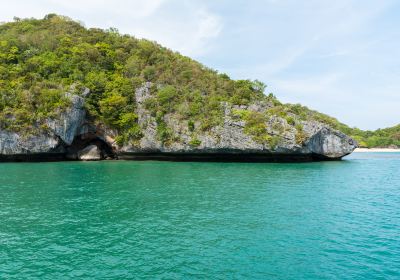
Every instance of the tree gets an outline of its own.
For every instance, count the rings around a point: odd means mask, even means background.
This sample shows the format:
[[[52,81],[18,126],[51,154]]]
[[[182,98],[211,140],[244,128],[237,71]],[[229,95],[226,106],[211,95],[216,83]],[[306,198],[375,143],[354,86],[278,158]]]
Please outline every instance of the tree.
[[[119,125],[120,121],[120,117],[122,113],[127,105],[127,99],[119,94],[113,93],[101,100],[100,101],[100,111],[102,115],[102,118],[105,123],[115,127]]]

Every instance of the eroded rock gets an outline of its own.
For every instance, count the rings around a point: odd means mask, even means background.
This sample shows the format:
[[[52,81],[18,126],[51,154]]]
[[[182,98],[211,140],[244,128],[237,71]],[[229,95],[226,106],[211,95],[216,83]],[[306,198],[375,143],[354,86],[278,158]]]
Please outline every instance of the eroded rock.
[[[102,158],[100,149],[95,145],[91,145],[86,147],[85,148],[78,152],[78,158],[79,160],[88,161],[94,161],[101,160]]]
[[[84,98],[80,97],[81,96],[67,94],[71,100],[72,106],[61,113],[59,117],[55,119],[50,119],[46,122],[55,135],[59,137],[67,145],[71,145],[74,139],[77,134],[78,130],[82,125],[85,122],[86,112],[84,108]]]
[[[287,120],[278,116],[271,116],[266,125],[267,133],[272,137],[278,137],[279,141],[272,144],[256,142],[252,136],[245,133],[245,121],[232,118],[232,111],[237,109],[254,111],[262,114],[273,105],[263,101],[247,106],[240,106],[223,103],[224,111],[223,124],[213,128],[209,131],[192,133],[188,128],[187,122],[172,114],[165,114],[164,120],[177,140],[165,145],[157,138],[157,123],[155,118],[144,106],[145,101],[152,96],[151,89],[151,84],[148,83],[136,91],[138,122],[142,129],[144,135],[136,145],[127,144],[117,148],[117,154],[131,155],[147,153],[183,155],[188,154],[244,154],[264,156],[269,155],[295,158],[296,156],[300,158],[308,157],[312,159],[338,159],[352,152],[358,146],[355,141],[339,131],[334,130],[322,123],[313,120],[300,122],[304,139],[300,143],[297,138],[298,130],[294,125],[288,124]],[[194,137],[200,142],[196,147],[190,144]]]
[[[136,141],[130,141],[126,144],[121,146],[117,144],[118,131],[111,129],[100,123],[95,124],[86,118],[86,113],[84,107],[84,97],[90,93],[86,88],[82,96],[67,94],[71,100],[71,106],[60,113],[59,117],[47,120],[47,125],[50,129],[35,136],[23,136],[19,133],[0,130],[0,157],[6,155],[48,154],[55,153],[62,154],[68,159],[91,160],[99,160],[105,158],[115,158],[139,154],[144,158],[157,154],[164,154],[182,158],[186,155],[196,154],[196,157],[217,155],[222,158],[237,158],[250,160],[260,158],[267,160],[278,160],[283,157],[291,160],[338,159],[350,153],[356,148],[357,144],[354,140],[322,123],[315,121],[297,121],[301,127],[304,140],[299,142],[297,138],[298,130],[293,123],[289,124],[286,119],[278,116],[271,116],[266,123],[266,133],[280,140],[273,143],[260,143],[254,140],[252,136],[245,133],[246,121],[232,117],[232,111],[236,109],[250,110],[262,114],[273,105],[263,101],[245,106],[237,106],[226,103],[221,104],[224,110],[223,122],[218,126],[212,128],[208,131],[190,131],[187,122],[173,113],[164,115],[164,121],[173,134],[173,141],[169,143],[162,143],[157,134],[157,123],[155,118],[144,106],[146,99],[152,97],[150,82],[143,86],[135,92],[137,106],[135,112],[138,116],[138,121],[143,137]],[[199,127],[201,123],[195,123],[194,127]]]
[[[357,144],[353,139],[342,133],[331,129],[326,127],[320,129],[316,134],[311,137],[306,146],[310,152],[323,157],[332,158],[339,158],[349,154],[354,150]]]
[[[0,155],[11,155],[22,154],[45,153],[49,153],[64,152],[63,147],[59,147],[59,140],[56,136],[52,135],[42,134],[43,135],[24,136],[18,133],[0,130]]]
[[[48,130],[43,128],[32,135],[25,135],[25,132],[18,132],[0,130],[0,155],[8,156],[30,154],[64,154],[67,146],[71,144],[78,131],[78,128],[84,123],[86,114],[84,107],[84,99],[78,95],[66,94],[71,100],[71,106],[64,111],[56,118],[47,120],[46,123]],[[86,88],[84,92],[88,92]]]

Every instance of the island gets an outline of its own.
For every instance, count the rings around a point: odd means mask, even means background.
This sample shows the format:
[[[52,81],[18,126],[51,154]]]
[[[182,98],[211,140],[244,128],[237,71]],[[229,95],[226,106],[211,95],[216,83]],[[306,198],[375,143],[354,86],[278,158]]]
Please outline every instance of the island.
[[[365,132],[345,125],[333,118],[298,104],[283,104],[272,93],[266,94],[266,86],[258,80],[233,80],[226,74],[220,73],[151,41],[120,34],[113,28],[106,30],[87,28],[65,16],[51,14],[42,19],[20,19],[0,25],[0,161],[100,160],[109,159],[217,161],[290,162],[337,160],[351,153],[366,137]]]

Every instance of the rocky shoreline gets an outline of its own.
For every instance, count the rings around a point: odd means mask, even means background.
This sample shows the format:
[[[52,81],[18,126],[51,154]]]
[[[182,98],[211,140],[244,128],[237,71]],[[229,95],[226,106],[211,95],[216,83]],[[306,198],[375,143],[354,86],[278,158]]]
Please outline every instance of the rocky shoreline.
[[[27,136],[17,132],[0,130],[0,161],[44,161],[67,160],[102,160],[109,159],[144,160],[201,161],[284,162],[300,162],[330,160],[339,160],[352,152],[356,148],[357,144],[354,140],[344,134],[316,121],[301,121],[305,137],[305,141],[299,144],[296,140],[297,130],[283,118],[273,117],[268,125],[268,133],[279,136],[279,141],[273,145],[259,143],[244,131],[245,123],[232,117],[232,111],[236,108],[231,105],[225,104],[224,122],[221,126],[212,128],[209,132],[195,134],[199,145],[193,146],[193,133],[172,114],[165,116],[165,121],[178,140],[167,144],[160,141],[157,137],[157,122],[143,106],[145,100],[151,96],[151,85],[147,83],[136,91],[138,122],[143,132],[142,138],[138,142],[119,145],[117,143],[118,132],[98,122],[93,121],[87,114],[85,108],[85,99],[90,93],[87,88],[79,95],[67,93],[72,105],[68,109],[62,111],[56,119],[49,119],[46,124],[49,129],[38,134]],[[268,104],[256,103],[245,109],[257,112],[262,112]]]

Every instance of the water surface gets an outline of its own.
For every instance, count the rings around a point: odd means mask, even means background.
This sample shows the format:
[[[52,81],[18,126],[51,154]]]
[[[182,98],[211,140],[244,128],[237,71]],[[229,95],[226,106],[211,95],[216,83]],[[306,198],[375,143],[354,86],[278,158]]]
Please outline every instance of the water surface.
[[[0,279],[286,279],[400,279],[400,153],[354,154],[340,162],[292,164],[136,162],[130,161],[38,163],[14,163],[0,164]]]

